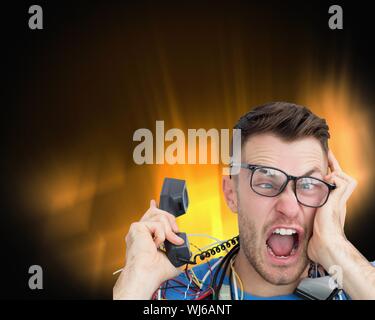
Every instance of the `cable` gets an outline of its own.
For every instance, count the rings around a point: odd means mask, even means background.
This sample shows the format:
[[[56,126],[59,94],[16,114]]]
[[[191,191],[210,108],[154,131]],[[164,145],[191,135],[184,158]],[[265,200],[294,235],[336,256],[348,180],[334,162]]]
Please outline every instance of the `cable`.
[[[210,290],[209,290],[201,295],[202,296],[200,296],[195,300],[202,300],[207,297],[213,294],[213,290],[210,286]]]
[[[233,273],[231,268],[230,267],[229,274],[229,284],[230,296],[231,300],[237,300],[239,299],[234,299],[233,297],[233,293],[232,278]]]
[[[124,270],[123,269],[123,268],[120,269],[112,273],[114,274],[111,275],[114,275]]]
[[[195,279],[197,286],[198,284],[199,288],[202,288],[203,284],[203,283],[200,282],[200,281],[195,274],[193,269],[190,269],[191,272],[193,277],[193,282]]]
[[[223,240],[225,241],[217,241],[203,247],[198,250],[192,254],[193,256],[197,254],[197,252],[201,252],[216,245],[220,245],[225,244],[227,240]],[[225,251],[228,252],[227,248],[225,248]],[[190,244],[192,244],[191,241]]]
[[[201,281],[200,280],[201,284],[200,290],[203,286],[207,277],[210,275],[211,277],[211,281],[209,286],[208,287],[208,291],[215,290],[211,287],[212,279],[212,273],[213,271],[217,266],[220,262],[220,260],[219,260],[215,262],[215,264],[211,267],[209,269],[203,277]],[[199,294],[197,292],[196,299],[199,300],[198,298]],[[208,261],[207,263],[209,263]]]
[[[213,297],[216,301],[219,297],[219,293],[223,283],[227,268],[231,258],[236,254],[238,253],[239,249],[239,243],[237,243],[231,250],[221,261],[221,262],[214,275],[212,288],[213,286],[214,290],[214,294]],[[223,269],[218,285],[216,285],[216,282],[219,272]]]
[[[202,251],[201,253],[195,254],[192,260],[186,263],[193,264],[197,264],[197,260],[198,258],[202,261],[221,252],[222,251],[226,250],[232,246],[234,246],[239,243],[239,236],[236,236],[226,241],[219,245],[213,247],[208,250]]]
[[[238,278],[240,286],[241,294],[241,299],[239,300],[243,300],[244,294],[244,288],[241,280],[239,276],[235,270],[233,264],[233,258],[231,261],[231,268],[236,278],[235,277],[234,279],[235,289],[237,293],[237,282],[236,277],[237,279]],[[237,300],[238,298],[238,293],[237,295]]]
[[[220,260],[220,263],[214,275],[212,282],[212,287],[214,287],[214,292],[213,299],[217,298],[219,290],[220,290],[221,284],[220,285],[216,285],[216,281],[219,274],[220,270],[222,270],[224,265],[226,267],[227,260],[231,253],[233,249],[227,254],[227,255]]]
[[[211,270],[207,271],[207,272],[202,279],[201,282],[204,283],[206,279],[209,276],[207,275],[212,275],[212,272],[221,261],[222,260],[219,260],[212,266]]]
[[[233,280],[234,286],[235,296],[235,300],[239,300],[238,297],[238,293],[237,282],[235,278],[236,275],[235,274],[233,267],[233,260],[231,260],[230,265],[231,269],[231,273]]]
[[[187,234],[188,237],[204,237],[212,239],[218,242],[223,241],[219,239],[210,235],[206,234]]]
[[[187,293],[189,290],[192,280],[192,279],[191,277],[188,285],[184,294],[184,300],[186,300]]]

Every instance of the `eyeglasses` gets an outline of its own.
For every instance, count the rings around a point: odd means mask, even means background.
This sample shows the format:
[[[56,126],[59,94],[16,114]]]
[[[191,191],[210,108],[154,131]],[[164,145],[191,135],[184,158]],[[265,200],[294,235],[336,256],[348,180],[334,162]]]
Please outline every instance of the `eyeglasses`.
[[[305,176],[296,177],[290,175],[279,169],[271,167],[242,163],[236,164],[232,163],[230,167],[237,166],[247,169],[251,171],[250,186],[254,192],[260,195],[268,197],[275,197],[283,192],[290,181],[294,181],[294,191],[297,201],[301,204],[308,207],[317,208],[321,207],[327,202],[329,195],[332,190],[336,189],[336,185],[328,183],[315,177]]]

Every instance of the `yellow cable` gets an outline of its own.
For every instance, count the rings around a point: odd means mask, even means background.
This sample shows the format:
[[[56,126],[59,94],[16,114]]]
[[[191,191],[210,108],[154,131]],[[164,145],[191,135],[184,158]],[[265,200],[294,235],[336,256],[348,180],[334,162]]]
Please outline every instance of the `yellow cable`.
[[[244,290],[242,282],[240,278],[235,270],[233,266],[233,260],[232,258],[230,265],[231,263],[231,267],[233,274],[234,272],[235,277],[238,278],[240,286],[241,294],[241,301],[243,298]]]
[[[193,277],[192,277],[194,282],[195,282],[196,285],[200,288],[202,288],[203,284],[201,282],[197,277],[195,274],[193,269],[190,269],[191,272]]]

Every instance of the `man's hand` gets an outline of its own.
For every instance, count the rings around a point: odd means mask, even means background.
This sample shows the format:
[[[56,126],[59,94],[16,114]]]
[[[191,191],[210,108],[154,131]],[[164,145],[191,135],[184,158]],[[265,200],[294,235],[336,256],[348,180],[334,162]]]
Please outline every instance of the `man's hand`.
[[[344,226],[346,214],[346,203],[358,183],[350,176],[343,172],[338,162],[331,151],[329,149],[328,156],[328,163],[331,173],[324,177],[327,182],[336,185],[336,189],[332,191],[326,204],[322,207],[317,209],[315,217],[312,237],[309,242],[308,249],[308,255],[311,260],[320,264],[327,270],[331,267],[327,264],[329,260],[329,254],[327,249],[336,250],[340,250],[340,246],[347,240],[344,233]]]
[[[150,299],[153,293],[161,283],[178,275],[180,271],[172,265],[164,253],[158,248],[166,239],[177,245],[182,245],[184,240],[174,234],[179,231],[174,216],[167,212],[157,208],[154,200],[151,200],[150,207],[140,221],[132,224],[126,237],[126,261],[125,266],[113,289],[113,295],[114,299]]]
[[[314,222],[313,234],[309,242],[308,249],[308,255],[311,260],[323,266],[326,271],[334,273],[346,293],[353,299],[375,299],[375,269],[369,262],[346,238],[344,231],[344,227],[346,212],[346,203],[355,188],[357,184],[353,178],[344,173],[331,151],[329,151],[328,158],[331,173],[325,177],[325,181],[336,184],[337,188],[331,192],[330,196],[326,204],[322,207],[317,209]],[[340,271],[341,275],[336,273]]]

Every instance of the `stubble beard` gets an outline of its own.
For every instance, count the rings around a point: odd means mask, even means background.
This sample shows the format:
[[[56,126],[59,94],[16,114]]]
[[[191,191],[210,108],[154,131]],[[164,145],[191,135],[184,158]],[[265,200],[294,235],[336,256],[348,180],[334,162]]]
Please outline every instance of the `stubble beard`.
[[[261,255],[262,250],[264,250],[265,243],[258,243],[260,238],[259,235],[259,231],[256,227],[255,224],[241,207],[239,197],[237,197],[238,201],[238,220],[240,235],[240,243],[241,249],[245,255],[246,259],[256,272],[266,281],[274,285],[285,285],[293,283],[300,279],[302,274],[305,270],[309,262],[307,255],[307,246],[308,242],[305,238],[302,243],[303,249],[300,258],[295,266],[292,267],[296,270],[291,275],[290,270],[291,267],[267,266]]]

